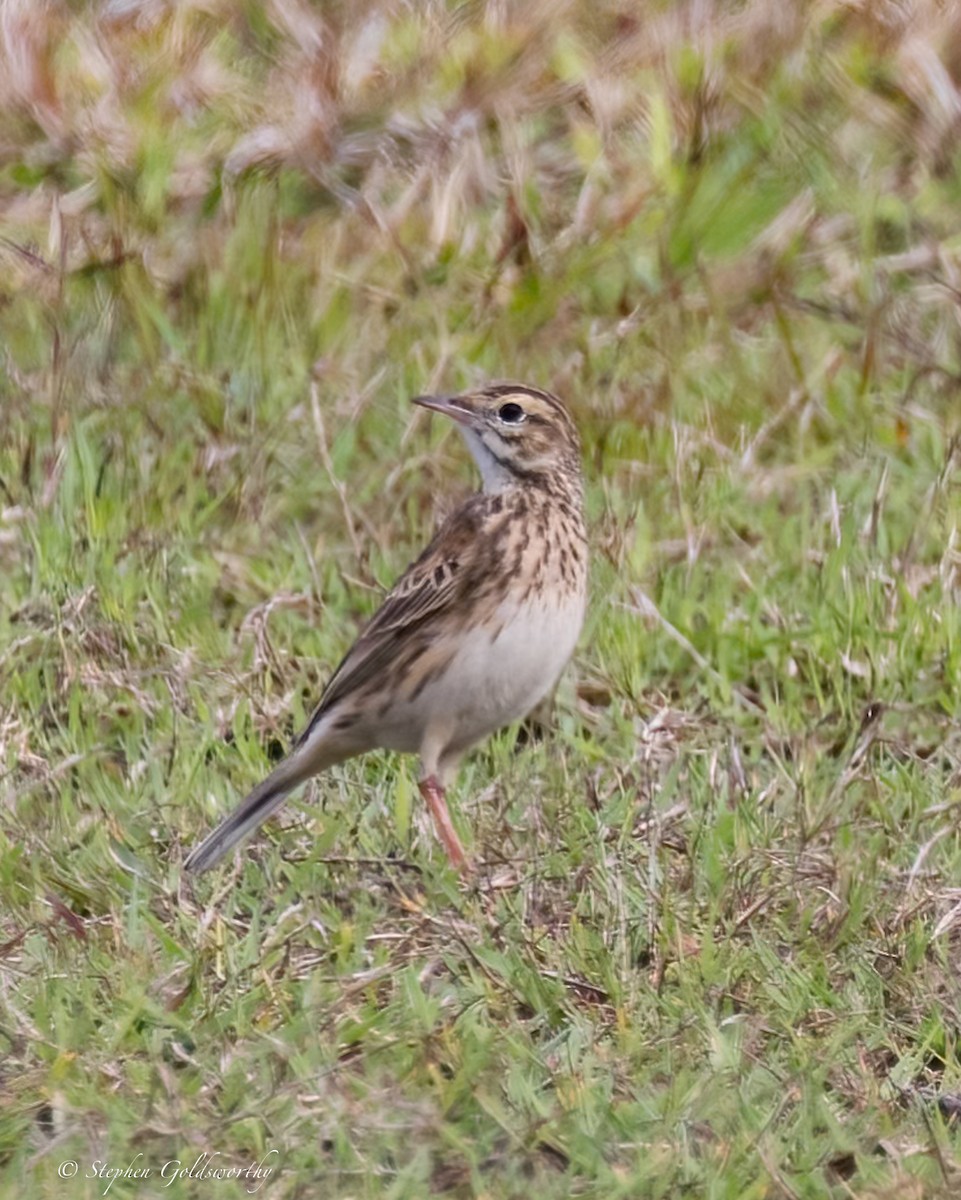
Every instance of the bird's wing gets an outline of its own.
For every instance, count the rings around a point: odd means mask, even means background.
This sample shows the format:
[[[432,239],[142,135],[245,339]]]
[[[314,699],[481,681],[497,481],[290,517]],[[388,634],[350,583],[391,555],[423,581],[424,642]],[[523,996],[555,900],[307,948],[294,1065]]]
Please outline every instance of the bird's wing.
[[[409,566],[332,675],[309,722],[295,743],[295,749],[307,740],[319,721],[343,700],[365,689],[369,682],[382,676],[415,633],[420,633],[420,645],[430,641],[429,624],[443,612],[460,609],[462,597],[471,590],[470,552],[484,523],[486,496],[476,495],[452,515],[416,561]]]

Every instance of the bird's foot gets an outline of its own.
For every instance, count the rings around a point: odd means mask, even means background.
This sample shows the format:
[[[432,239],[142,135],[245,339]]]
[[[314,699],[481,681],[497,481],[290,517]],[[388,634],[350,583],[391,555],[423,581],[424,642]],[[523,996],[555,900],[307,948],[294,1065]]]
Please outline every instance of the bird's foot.
[[[446,801],[445,790],[435,775],[430,775],[420,781],[418,786],[430,812],[439,837],[452,864],[462,875],[470,873],[470,864],[459,838],[453,826]]]

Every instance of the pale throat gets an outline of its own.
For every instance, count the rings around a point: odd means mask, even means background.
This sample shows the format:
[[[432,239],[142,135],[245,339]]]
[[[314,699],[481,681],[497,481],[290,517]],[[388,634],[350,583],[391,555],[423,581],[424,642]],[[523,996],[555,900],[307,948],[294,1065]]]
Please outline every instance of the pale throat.
[[[516,484],[516,478],[510,470],[497,459],[474,431],[463,426],[459,426],[459,430],[480,472],[482,481],[482,490],[486,493],[495,493],[503,491]]]

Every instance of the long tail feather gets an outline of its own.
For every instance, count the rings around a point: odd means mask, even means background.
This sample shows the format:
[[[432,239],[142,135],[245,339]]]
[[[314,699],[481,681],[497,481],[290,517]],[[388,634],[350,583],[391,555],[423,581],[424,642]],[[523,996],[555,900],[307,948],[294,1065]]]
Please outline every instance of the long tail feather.
[[[198,845],[190,852],[183,865],[187,871],[199,873],[210,868],[279,809],[291,791],[321,768],[317,765],[308,765],[303,761],[306,756],[295,753],[281,763],[268,777],[255,787],[231,814],[227,817]]]

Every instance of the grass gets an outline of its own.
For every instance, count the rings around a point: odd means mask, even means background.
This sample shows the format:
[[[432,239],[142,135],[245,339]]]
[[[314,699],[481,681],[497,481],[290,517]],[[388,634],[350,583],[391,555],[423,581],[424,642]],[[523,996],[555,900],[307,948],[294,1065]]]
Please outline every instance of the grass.
[[[961,930],[958,306],[957,20],[949,6],[723,5],[326,5],[218,3],[5,7],[0,52],[0,1022],[0,1194],[341,1197],[951,1197],[961,1180]],[[512,375],[555,388],[571,402],[584,436],[594,554],[589,625],[543,740],[500,734],[462,769],[456,817],[482,867],[475,887],[460,886],[432,840],[407,761],[374,754],[320,778],[230,866],[195,883],[180,876],[184,850],[282,754],[365,615],[473,479],[457,437],[408,408],[412,394]],[[270,1177],[201,1178],[255,1163]]]

